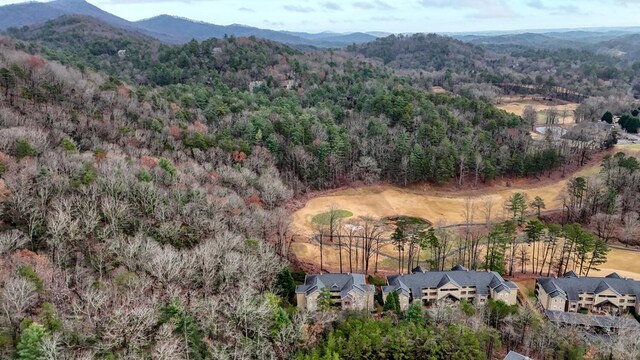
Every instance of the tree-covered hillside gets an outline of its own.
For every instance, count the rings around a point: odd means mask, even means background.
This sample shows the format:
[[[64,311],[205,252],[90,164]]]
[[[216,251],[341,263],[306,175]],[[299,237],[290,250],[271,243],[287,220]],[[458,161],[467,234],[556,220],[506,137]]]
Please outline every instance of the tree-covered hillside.
[[[639,81],[631,63],[606,54],[597,54],[591,51],[567,48],[553,49],[543,49],[525,46],[498,46],[492,44],[484,48],[447,37],[431,34],[418,34],[410,36],[392,36],[364,44],[350,46],[349,51],[374,58],[380,58],[392,68],[418,71],[430,78],[432,83],[460,93],[468,84],[517,84],[532,88],[537,93],[559,95],[560,91],[553,88],[560,87],[588,96],[602,96],[614,93],[627,94],[631,92],[631,87]]]
[[[403,76],[392,72],[382,65],[360,59],[346,52],[321,52],[301,54],[284,45],[257,39],[237,38],[214,39],[177,46],[155,45],[131,34],[107,36],[90,19],[68,18],[49,22],[43,26],[12,32],[15,37],[33,42],[18,42],[18,48],[41,52],[66,63],[106,72],[113,77],[102,88],[117,88],[122,82],[134,86],[137,98],[156,104],[161,99],[148,89],[162,85],[161,98],[173,104],[176,110],[176,125],[183,147],[203,151],[215,148],[250,155],[254,146],[261,145],[269,150],[289,184],[298,192],[311,188],[327,188],[355,181],[372,182],[383,180],[404,184],[421,181],[446,182],[456,178],[460,185],[490,180],[502,175],[535,175],[572,160],[573,154],[553,144],[533,142],[522,119],[499,110],[484,101],[446,95],[424,94],[430,78]],[[207,125],[207,130],[193,133],[184,129],[196,120]],[[443,45],[434,49],[450,47],[451,39],[434,36],[435,42]],[[455,59],[442,58],[442,63],[460,64],[461,52],[455,49]],[[474,52],[478,49],[455,41],[456,47]],[[118,56],[117,50],[127,50],[123,56]]]
[[[285,265],[264,239],[276,231],[279,219],[285,218],[278,206],[291,197],[291,191],[283,184],[267,150],[259,146],[241,160],[220,149],[190,150],[181,145],[180,132],[197,133],[208,126],[196,121],[181,129],[171,123],[172,110],[167,102],[154,105],[139,99],[124,86],[113,89],[103,86],[110,80],[90,72],[81,72],[2,47],[0,62],[2,85],[0,120],[1,249],[2,358],[33,345],[27,341],[44,341],[49,355],[56,349],[67,358],[161,358],[166,359],[223,357],[227,354],[251,353],[256,358],[269,358],[291,344],[292,338],[284,335],[293,327],[274,328],[273,303],[263,294],[271,288],[275,274]],[[35,340],[27,340],[27,330],[33,322],[45,327]]]

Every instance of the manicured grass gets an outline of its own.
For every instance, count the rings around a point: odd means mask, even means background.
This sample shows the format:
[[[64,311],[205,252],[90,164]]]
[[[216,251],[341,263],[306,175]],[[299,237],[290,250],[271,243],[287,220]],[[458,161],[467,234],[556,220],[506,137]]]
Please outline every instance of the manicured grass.
[[[331,211],[323,213],[314,216],[312,219],[313,222],[320,225],[329,225],[329,224],[331,217]],[[353,213],[347,210],[343,210],[341,209],[339,210],[335,210],[335,216],[339,219],[351,217],[353,216]]]

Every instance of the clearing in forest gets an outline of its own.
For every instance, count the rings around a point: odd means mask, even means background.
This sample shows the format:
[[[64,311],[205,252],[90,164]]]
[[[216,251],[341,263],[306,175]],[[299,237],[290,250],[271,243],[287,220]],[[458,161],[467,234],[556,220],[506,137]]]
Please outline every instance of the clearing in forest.
[[[507,217],[504,208],[504,201],[517,192],[525,193],[530,200],[539,195],[545,202],[547,211],[561,209],[563,198],[567,183],[572,177],[598,174],[601,164],[595,163],[565,178],[549,182],[544,180],[538,185],[530,181],[516,181],[509,187],[503,182],[476,190],[448,191],[425,185],[420,187],[406,188],[388,185],[375,185],[339,190],[310,199],[303,207],[292,214],[293,229],[296,235],[296,241],[292,245],[292,250],[300,261],[312,264],[319,263],[319,244],[310,237],[317,231],[317,222],[326,222],[327,213],[331,208],[340,209],[343,224],[349,224],[349,220],[364,216],[382,219],[390,219],[401,216],[409,216],[419,218],[434,224],[456,225],[465,223],[465,209],[470,198],[474,205],[473,222],[477,224],[484,224],[486,211],[490,206],[492,221],[498,221]],[[593,271],[592,275],[605,275],[614,271],[618,272],[622,275],[640,279],[640,253],[626,250],[612,249],[607,263],[601,266],[601,271]],[[397,252],[390,243],[382,249],[380,257],[380,270],[384,272],[397,272]],[[339,256],[336,244],[325,243],[323,258],[325,269],[337,269],[339,265]],[[616,151],[623,151],[633,155],[640,149],[640,145],[616,146]]]
[[[539,96],[529,96],[525,97],[517,96],[506,96],[498,99],[496,107],[519,116],[522,116],[526,106],[532,106],[538,113],[538,124],[546,124],[547,112],[552,109],[556,111],[557,115],[557,125],[570,125],[575,123],[574,112],[577,108],[579,104],[570,102],[558,101],[548,101]]]
[[[377,185],[341,190],[311,199],[300,209],[293,214],[292,218],[296,233],[302,235],[311,235],[314,231],[314,218],[327,212],[332,206],[341,209],[346,209],[356,217],[363,216],[370,216],[376,218],[388,218],[401,215],[422,218],[434,224],[440,222],[449,225],[461,224],[465,222],[465,217],[464,213],[467,199],[471,199],[475,205],[474,218],[474,223],[484,223],[486,209],[491,203],[491,218],[496,221],[504,217],[503,207],[504,201],[517,192],[526,193],[530,199],[539,196],[544,199],[547,210],[560,209],[565,188],[569,178],[563,180],[540,186],[518,186],[494,185],[489,188],[471,192],[450,192],[403,188],[389,185]],[[599,164],[579,171],[575,176],[585,176],[597,173],[599,169]]]

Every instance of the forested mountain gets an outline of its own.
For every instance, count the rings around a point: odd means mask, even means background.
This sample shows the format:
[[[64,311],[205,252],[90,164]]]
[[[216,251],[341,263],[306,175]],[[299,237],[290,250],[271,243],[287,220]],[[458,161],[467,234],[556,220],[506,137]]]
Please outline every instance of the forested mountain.
[[[640,63],[640,34],[630,34],[601,42],[588,46],[587,48],[594,52],[606,54],[628,61],[635,61],[636,63]]]
[[[185,144],[205,150],[225,144],[225,148],[250,153],[252,146],[263,143],[270,149],[288,178],[296,184],[296,189],[329,187],[355,180],[370,182],[385,179],[401,183],[424,180],[445,182],[472,168],[476,171],[473,181],[486,180],[505,173],[535,173],[543,169],[515,169],[516,164],[531,164],[526,156],[540,156],[543,149],[531,146],[529,135],[524,130],[511,137],[505,136],[507,129],[525,128],[521,119],[482,102],[443,95],[425,95],[412,87],[409,79],[394,77],[383,68],[353,59],[347,54],[301,54],[283,45],[257,40],[228,38],[172,47],[160,46],[155,53],[146,45],[138,50],[133,39],[123,60],[111,51],[86,51],[94,48],[97,40],[92,33],[86,31],[82,46],[67,47],[42,35],[30,35],[51,50],[54,58],[83,64],[139,84],[169,86],[166,90],[169,98],[183,109],[184,120],[190,122],[203,116],[213,128],[197,141],[185,137]],[[252,105],[253,99],[236,96],[237,92],[248,89],[252,81],[264,81],[253,97],[265,96],[259,109]],[[559,154],[554,150],[549,153],[550,163],[542,168],[557,165]],[[291,81],[297,91],[283,92],[281,85]],[[117,49],[103,37],[97,43],[108,49]],[[438,150],[424,154],[427,147]],[[25,38],[24,33],[16,32],[16,37]],[[63,49],[77,49],[74,55]],[[51,27],[67,24],[52,22]],[[58,32],[62,37],[70,32]],[[212,89],[207,84],[219,84]]]
[[[293,34],[282,31],[277,31],[240,25],[217,25],[166,15],[161,15],[148,19],[132,22],[113,15],[83,0],[56,0],[49,2],[33,2],[2,6],[0,8],[0,30],[4,30],[14,27],[18,28],[42,23],[48,20],[53,20],[64,15],[74,15],[89,16],[106,23],[123,29],[138,31],[166,43],[185,43],[193,39],[201,41],[214,37],[222,38],[226,35],[230,36],[247,37],[251,36],[294,45],[302,45],[324,47],[342,47],[355,43],[360,43],[373,40],[376,36],[361,33],[347,34],[315,34],[301,33]]]
[[[292,194],[282,182],[267,150],[255,149],[250,156],[239,159],[221,150],[181,152],[181,141],[168,121],[176,111],[165,101],[155,104],[139,100],[127,87],[105,89],[110,80],[90,72],[83,73],[2,47],[0,66],[3,81],[0,118],[0,173],[2,177],[2,227],[1,242],[3,276],[2,301],[5,311],[2,321],[3,359],[12,351],[3,345],[12,343],[31,319],[38,317],[50,335],[51,351],[58,349],[69,358],[160,356],[169,359],[189,351],[190,357],[203,357],[207,354],[252,353],[258,358],[270,357],[277,349],[264,344],[281,331],[272,333],[270,302],[261,293],[267,289],[283,263],[261,239],[275,228],[270,219],[279,219],[278,206]],[[173,337],[175,329],[188,332],[188,343]],[[183,130],[190,132],[202,131],[206,125],[195,122]],[[244,311],[251,313],[251,323],[242,320]],[[160,95],[155,89],[148,93],[149,98]],[[205,336],[214,343],[205,345]]]
[[[542,49],[517,45],[493,45],[485,48],[458,40],[433,34],[418,34],[410,36],[392,36],[364,44],[349,46],[348,51],[373,58],[378,58],[390,67],[406,71],[414,70],[431,79],[433,83],[459,93],[467,91],[470,84],[516,84],[523,88],[530,87],[534,92],[559,96],[563,91],[568,90],[586,96],[608,96],[614,93],[630,93],[632,86],[640,81],[632,63],[607,54],[595,54],[591,51],[566,48],[556,49]],[[466,89],[459,84],[465,84]]]
[[[152,18],[138,21],[134,23],[139,28],[158,33],[170,34],[180,42],[184,43],[194,39],[201,41],[214,37],[222,39],[226,35],[231,35],[239,37],[248,37],[253,36],[262,39],[266,39],[292,45],[308,45],[322,47],[343,47],[355,43],[361,43],[375,40],[374,36],[362,33],[346,34],[326,34],[292,33],[262,29],[241,25],[232,25],[222,26],[166,15],[161,15]]]
[[[579,48],[581,43],[551,36],[546,34],[528,33],[523,33],[521,34],[515,34],[491,36],[470,35],[460,36],[453,36],[457,39],[479,45],[509,45],[526,46],[536,48],[549,49],[572,48]]]
[[[42,23],[48,20],[52,20],[64,15],[81,15],[93,17],[101,21],[114,26],[126,28],[133,28],[130,22],[121,18],[104,11],[83,0],[55,0],[48,2],[31,2],[7,5],[0,7],[0,29],[6,29],[12,27],[19,27]]]
[[[132,69],[153,75],[156,67],[178,68],[181,75],[164,84],[142,75],[143,86],[132,76],[130,85],[87,69],[70,69],[45,59],[13,50],[11,41],[3,39],[1,51],[0,174],[2,178],[1,242],[2,262],[2,357],[30,353],[35,357],[100,358],[285,358],[306,342],[305,314],[287,314],[271,291],[288,296],[275,280],[285,265],[279,256],[287,252],[276,239],[286,236],[286,214],[280,207],[298,190],[332,186],[347,178],[367,181],[421,179],[445,181],[455,175],[458,149],[474,141],[485,144],[486,177],[511,170],[503,161],[523,151],[521,141],[507,141],[502,144],[504,158],[494,163],[492,152],[498,152],[496,138],[507,128],[520,126],[522,120],[483,103],[462,98],[424,95],[381,69],[342,55],[329,58],[299,55],[287,47],[264,41],[230,38],[161,49],[146,63],[131,60]],[[273,63],[302,83],[300,89],[287,91],[268,80],[252,94],[235,85],[234,73],[252,75],[260,60]],[[92,56],[98,70],[120,60],[117,54],[84,52],[81,43],[67,43],[71,57],[89,62]],[[203,54],[219,46],[228,56],[221,59],[218,72]],[[61,32],[55,32],[48,44],[57,44]],[[183,57],[191,66],[181,68]],[[417,171],[409,173],[408,160]],[[434,148],[426,155],[423,145]]]
[[[520,48],[543,49],[551,50],[566,49],[584,50],[594,53],[607,55],[611,57],[631,61],[640,61],[640,54],[637,50],[640,36],[637,32],[623,31],[612,31],[605,32],[585,31],[550,32],[546,33],[526,33],[489,36],[477,35],[453,35],[454,38],[490,49],[497,50],[511,50]]]

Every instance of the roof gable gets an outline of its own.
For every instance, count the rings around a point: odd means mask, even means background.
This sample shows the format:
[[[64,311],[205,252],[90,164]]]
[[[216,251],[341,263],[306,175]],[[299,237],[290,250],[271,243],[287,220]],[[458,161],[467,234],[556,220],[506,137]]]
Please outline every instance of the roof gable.
[[[640,282],[634,280],[621,278],[609,277],[604,278],[598,277],[564,278],[541,278],[537,279],[538,284],[543,287],[546,293],[550,295],[555,291],[565,292],[567,300],[578,301],[581,294],[598,294],[608,290],[619,295],[633,295],[640,296]]]
[[[365,276],[362,274],[312,274],[305,276],[305,283],[296,287],[296,293],[303,293],[307,296],[317,291],[321,291],[324,287],[330,291],[335,292],[339,291],[343,298],[347,296],[349,292],[354,291],[359,293],[374,292],[375,290],[374,286],[366,284]]]
[[[574,271],[573,270],[566,272],[563,276],[563,277],[568,278],[579,278],[578,274]]]
[[[526,356],[513,351],[509,351],[509,352],[505,358],[503,359],[506,360],[533,360],[533,359]]]
[[[450,284],[459,288],[462,287],[450,277],[446,273],[441,279],[437,286],[439,288],[440,288],[446,285]]]
[[[607,281],[603,280],[602,280],[595,289],[593,293],[598,294],[607,291],[611,291],[619,295],[620,295],[619,292],[614,289]]]
[[[510,290],[516,288],[515,284],[510,284],[503,279],[500,275],[494,272],[478,271],[431,271],[431,272],[389,276],[388,281],[389,286],[384,287],[383,290],[386,294],[392,291],[403,292],[408,290],[414,298],[418,298],[422,296],[422,289],[434,289],[439,288],[448,284],[453,284],[459,288],[468,287],[475,287],[477,294],[482,295],[488,295],[490,290],[502,285]]]

